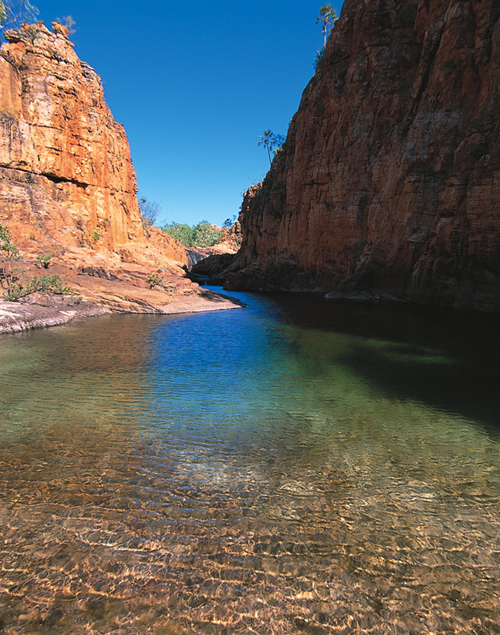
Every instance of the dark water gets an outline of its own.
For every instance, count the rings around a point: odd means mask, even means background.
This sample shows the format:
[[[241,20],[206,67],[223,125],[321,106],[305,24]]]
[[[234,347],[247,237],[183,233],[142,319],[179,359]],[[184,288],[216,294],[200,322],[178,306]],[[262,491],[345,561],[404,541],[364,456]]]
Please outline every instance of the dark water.
[[[7,634],[152,634],[419,633],[500,633],[500,463],[499,318],[416,308],[328,304],[317,298],[295,296],[269,297],[234,294],[248,302],[246,309],[182,317],[106,316],[43,331],[4,336],[0,338],[0,632]]]

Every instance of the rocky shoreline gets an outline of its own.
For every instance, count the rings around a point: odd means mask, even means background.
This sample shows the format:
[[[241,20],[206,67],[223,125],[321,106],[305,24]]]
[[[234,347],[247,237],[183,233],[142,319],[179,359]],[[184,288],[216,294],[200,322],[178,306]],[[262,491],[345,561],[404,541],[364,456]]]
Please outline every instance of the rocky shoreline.
[[[218,294],[207,290],[200,290],[200,293],[189,297],[177,297],[171,303],[153,311],[118,311],[70,296],[49,296],[32,298],[24,302],[11,302],[0,299],[0,333],[11,333],[62,325],[76,319],[82,319],[115,312],[145,312],[169,315],[176,314],[184,314],[240,308],[241,305]]]
[[[106,310],[87,302],[82,302],[77,305],[72,302],[62,299],[56,303],[43,305],[31,303],[0,301],[0,333],[18,332],[38,328],[44,328],[64,324],[76,318],[84,318],[106,313]]]

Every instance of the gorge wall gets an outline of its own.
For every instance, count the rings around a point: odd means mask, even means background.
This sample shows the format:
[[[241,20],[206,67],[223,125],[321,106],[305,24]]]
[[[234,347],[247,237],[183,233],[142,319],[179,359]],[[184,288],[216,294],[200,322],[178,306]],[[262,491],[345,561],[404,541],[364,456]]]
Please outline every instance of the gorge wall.
[[[243,247],[226,275],[226,288],[309,290],[329,292],[332,297],[392,298],[471,309],[500,311],[500,3],[496,0],[345,0],[341,15],[328,40],[325,54],[303,95],[300,106],[291,123],[285,145],[277,155],[264,182],[248,191],[242,207]]]
[[[41,23],[4,32],[6,43],[0,48],[0,225],[7,229],[20,257],[12,259],[0,249],[0,333],[65,323],[69,320],[112,311],[150,313],[185,313],[233,308],[239,305],[201,288],[186,277],[187,254],[182,245],[160,229],[144,225],[136,197],[136,178],[124,129],[113,118],[105,102],[100,78],[90,66],[77,57],[64,26],[54,22],[52,33]],[[60,280],[60,290],[45,293],[40,285],[46,272],[45,280]]]
[[[136,197],[137,186],[127,138],[123,127],[114,120],[105,102],[101,80],[94,70],[75,54],[65,26],[53,22],[53,34],[42,23],[4,32],[6,41],[0,50],[0,223],[9,229],[16,244],[26,252],[36,252],[83,248],[99,253],[116,253],[125,261],[148,261],[147,249],[152,250],[158,263],[165,257],[187,264],[185,252],[179,244],[157,230],[152,230],[153,240],[147,241]]]

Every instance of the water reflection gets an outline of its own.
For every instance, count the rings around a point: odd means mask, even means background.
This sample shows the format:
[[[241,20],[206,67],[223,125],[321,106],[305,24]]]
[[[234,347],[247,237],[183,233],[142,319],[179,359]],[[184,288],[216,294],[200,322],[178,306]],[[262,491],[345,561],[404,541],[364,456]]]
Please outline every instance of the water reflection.
[[[387,633],[431,632],[492,633],[500,618],[499,547],[500,456],[493,426],[499,398],[487,379],[496,370],[495,318],[450,315],[408,309],[325,304],[310,298],[284,296],[278,300],[240,294],[249,306],[241,311],[184,317],[106,316],[50,330],[3,337],[0,350],[0,624],[6,633]]]

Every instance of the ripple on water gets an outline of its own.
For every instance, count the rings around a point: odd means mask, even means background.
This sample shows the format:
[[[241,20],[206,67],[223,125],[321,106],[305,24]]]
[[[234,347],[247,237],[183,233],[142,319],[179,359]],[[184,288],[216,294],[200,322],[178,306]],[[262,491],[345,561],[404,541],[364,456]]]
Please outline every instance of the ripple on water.
[[[456,410],[449,409],[450,380],[461,386],[460,354],[476,374],[470,350],[460,353],[443,334],[438,344],[429,340],[425,324],[418,331],[408,312],[401,333],[401,308],[378,313],[372,308],[340,308],[305,318],[288,299],[279,304],[264,297],[244,296],[251,306],[243,311],[192,317],[108,316],[50,331],[5,337],[0,355],[0,395],[0,624],[6,634],[35,633],[260,633],[493,633],[500,621],[499,461],[498,440],[488,417],[498,404],[493,394],[478,411],[484,420],[470,418],[471,409],[457,393]],[[472,401],[485,390],[472,384]],[[427,382],[429,372],[435,385],[433,396]]]

